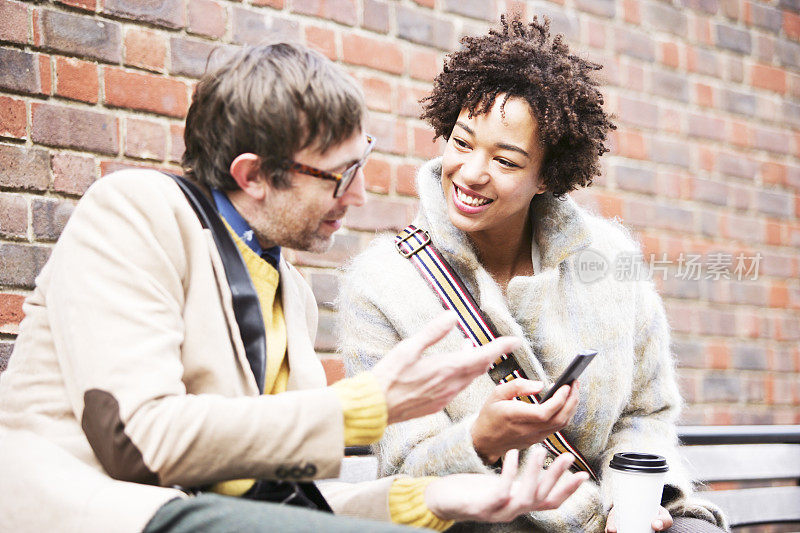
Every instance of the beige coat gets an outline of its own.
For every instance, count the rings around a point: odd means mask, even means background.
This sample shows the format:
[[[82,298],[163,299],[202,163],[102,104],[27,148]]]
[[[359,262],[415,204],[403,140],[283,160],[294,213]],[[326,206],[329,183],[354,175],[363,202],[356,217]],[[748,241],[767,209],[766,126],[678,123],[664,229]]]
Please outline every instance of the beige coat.
[[[203,230],[195,214],[174,182],[159,172],[137,170],[114,173],[92,186],[73,214],[24,307],[25,315],[9,366],[0,379],[0,531],[140,532],[162,503],[184,494],[170,486],[195,486],[242,477],[279,478],[279,472],[303,472],[314,478],[337,477],[343,453],[343,417],[337,393],[325,387],[325,375],[312,346],[317,318],[315,301],[307,284],[289,263],[280,261],[281,287],[288,339],[289,393],[261,397],[244,354],[221,261],[209,231]],[[370,512],[351,497],[334,509],[385,518],[388,483],[380,481],[370,500],[385,503]]]
[[[696,499],[677,450],[675,424],[681,405],[669,339],[669,330],[661,300],[650,281],[616,279],[614,259],[634,256],[640,249],[620,225],[589,214],[568,198],[560,201],[547,194],[535,197],[530,208],[535,230],[533,263],[537,274],[513,278],[504,293],[481,265],[467,237],[449,222],[441,185],[441,159],[426,163],[417,177],[422,210],[414,223],[430,232],[433,242],[470,290],[481,308],[502,334],[518,336],[528,341],[519,355],[528,376],[545,380],[558,376],[578,351],[595,348],[599,354],[580,378],[580,403],[574,419],[562,432],[578,448],[601,477],[601,483],[587,482],[558,510],[533,513],[514,522],[510,529],[552,532],[602,532],[610,503],[609,460],[618,451],[641,451],[665,455],[670,467],[667,482],[671,487],[668,509],[675,514],[686,514],[724,525],[724,519],[713,505]],[[402,258],[389,237],[379,238],[349,266],[340,297],[340,348],[350,374],[371,368],[388,347],[418,331],[443,309],[439,299],[409,260]],[[476,380],[439,413],[389,427],[376,449],[383,474],[431,475],[487,471],[473,446],[470,431],[478,412],[494,386],[488,376]],[[610,270],[600,279],[582,278],[577,269],[580,259],[592,261],[604,257]],[[464,341],[460,333],[453,333],[429,352],[433,358],[440,351],[457,349]]]

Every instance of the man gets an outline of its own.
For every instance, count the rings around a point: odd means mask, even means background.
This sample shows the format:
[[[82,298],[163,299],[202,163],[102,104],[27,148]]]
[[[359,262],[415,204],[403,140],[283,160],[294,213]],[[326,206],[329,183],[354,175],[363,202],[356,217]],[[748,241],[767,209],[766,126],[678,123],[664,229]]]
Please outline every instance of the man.
[[[317,318],[314,297],[298,272],[281,257],[280,246],[316,251],[327,249],[349,206],[365,202],[362,166],[375,141],[363,133],[364,99],[353,80],[320,55],[295,45],[281,44],[245,49],[198,84],[186,121],[185,182],[154,171],[132,170],[115,173],[94,184],[77,207],[24,307],[26,316],[0,389],[0,531],[246,531],[365,530],[363,522],[275,502],[285,502],[344,514],[443,529],[456,519],[507,520],[530,509],[555,507],[577,488],[583,476],[564,474],[570,461],[562,460],[542,474],[538,457],[515,482],[516,456],[509,456],[502,476],[471,475],[440,478],[390,478],[356,486],[326,485],[327,503],[306,480],[337,476],[344,446],[377,442],[386,425],[437,412],[498,356],[517,347],[517,340],[505,338],[479,349],[467,349],[434,359],[421,359],[424,349],[451,333],[455,319],[446,315],[394,348],[374,370],[326,388],[324,374],[312,347]],[[393,527],[370,523],[369,530]]]

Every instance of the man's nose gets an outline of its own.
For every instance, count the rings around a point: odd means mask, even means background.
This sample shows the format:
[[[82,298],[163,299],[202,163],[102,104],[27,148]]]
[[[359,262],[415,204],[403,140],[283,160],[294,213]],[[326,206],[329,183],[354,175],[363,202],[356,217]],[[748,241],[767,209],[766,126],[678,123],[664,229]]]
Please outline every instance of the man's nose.
[[[363,167],[358,169],[356,175],[344,193],[339,199],[340,204],[347,206],[360,206],[366,204],[365,180]]]

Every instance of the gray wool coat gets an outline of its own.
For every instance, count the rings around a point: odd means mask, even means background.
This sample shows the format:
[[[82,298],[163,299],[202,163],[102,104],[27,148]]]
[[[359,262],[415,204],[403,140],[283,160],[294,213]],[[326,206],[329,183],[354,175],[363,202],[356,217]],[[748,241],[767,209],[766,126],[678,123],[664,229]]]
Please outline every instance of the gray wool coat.
[[[696,517],[727,528],[724,518],[716,507],[693,496],[692,484],[678,454],[675,422],[681,406],[666,317],[660,297],[648,279],[626,279],[626,270],[617,268],[639,253],[639,247],[624,228],[616,223],[590,214],[569,198],[559,200],[546,193],[535,197],[530,207],[534,230],[533,276],[514,277],[504,293],[481,265],[466,235],[450,223],[441,186],[441,159],[434,159],[421,168],[417,179],[421,208],[414,224],[429,231],[436,246],[471,291],[479,305],[501,334],[519,336],[527,341],[517,355],[528,376],[549,382],[561,373],[577,352],[592,347],[599,354],[580,378],[580,402],[574,418],[562,433],[579,449],[600,477],[600,483],[588,481],[557,510],[531,513],[505,525],[461,525],[457,528],[499,531],[602,532],[611,503],[608,462],[617,451],[653,452],[666,457],[669,465],[665,505],[672,514]],[[398,341],[412,335],[443,310],[441,302],[410,262],[399,255],[390,236],[379,237],[347,266],[338,301],[340,348],[349,375],[369,369]],[[375,448],[382,475],[402,473],[415,476],[488,471],[472,446],[470,429],[494,385],[488,375],[475,380],[440,413],[390,426]],[[465,340],[456,330],[428,352],[428,356],[459,348]],[[601,270],[586,270],[589,262]]]

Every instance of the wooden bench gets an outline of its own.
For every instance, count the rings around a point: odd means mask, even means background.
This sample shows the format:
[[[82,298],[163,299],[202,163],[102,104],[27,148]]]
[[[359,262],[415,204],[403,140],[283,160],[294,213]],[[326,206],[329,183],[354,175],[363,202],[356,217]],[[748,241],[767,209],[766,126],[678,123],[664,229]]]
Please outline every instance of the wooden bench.
[[[721,507],[734,527],[800,522],[800,426],[683,426],[678,428],[682,454],[687,460],[694,478],[700,481],[722,485],[744,485],[740,488],[704,491],[701,495]]]
[[[783,486],[762,486],[703,491],[701,495],[722,508],[733,527],[800,522],[800,425],[792,426],[680,426],[678,430],[682,454],[689,464],[689,469],[695,479],[704,483],[760,484],[777,482]],[[339,480],[349,482],[365,481],[375,479],[377,474],[377,461],[368,447],[349,447]]]

